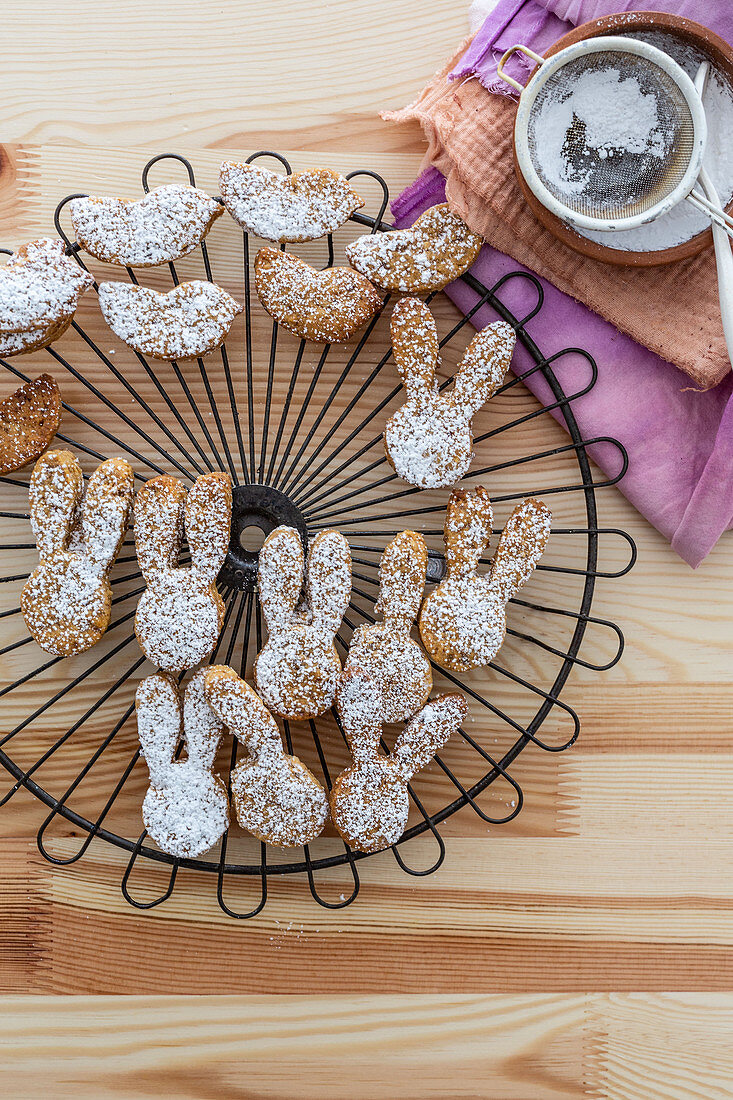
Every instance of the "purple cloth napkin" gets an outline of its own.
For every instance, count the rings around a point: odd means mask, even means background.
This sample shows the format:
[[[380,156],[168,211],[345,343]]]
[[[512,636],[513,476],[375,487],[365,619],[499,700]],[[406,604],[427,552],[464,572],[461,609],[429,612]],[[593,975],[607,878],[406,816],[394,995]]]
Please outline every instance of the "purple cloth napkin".
[[[621,441],[629,454],[629,470],[618,486],[633,505],[668,539],[676,553],[695,568],[704,559],[733,520],[733,375],[712,390],[696,392],[685,374],[615,329],[610,323],[542,279],[545,296],[544,308],[526,327],[546,356],[576,344],[591,353],[598,364],[598,380],[592,392],[572,403],[584,439],[611,435]],[[492,91],[497,59],[514,42],[524,42],[540,52],[574,23],[625,10],[662,10],[662,4],[597,0],[499,0],[452,74],[457,77],[477,76]],[[445,200],[445,180],[435,168],[428,168],[391,205],[397,226],[410,224],[428,207]],[[664,0],[664,10],[705,20],[712,30],[733,41],[733,3],[703,5],[682,0]],[[488,287],[508,272],[528,269],[486,244],[471,271]],[[588,385],[588,363],[579,356],[564,356],[553,365],[567,395]],[[536,291],[526,280],[511,280],[501,297],[519,318],[535,307]],[[588,451],[609,477],[619,470],[618,450],[599,443]],[[464,313],[474,305],[478,296],[460,281],[448,287],[446,292]],[[555,400],[537,372],[525,382],[543,404]],[[533,364],[520,347],[515,356],[516,373],[524,373]],[[487,306],[471,319],[479,329],[496,318]]]

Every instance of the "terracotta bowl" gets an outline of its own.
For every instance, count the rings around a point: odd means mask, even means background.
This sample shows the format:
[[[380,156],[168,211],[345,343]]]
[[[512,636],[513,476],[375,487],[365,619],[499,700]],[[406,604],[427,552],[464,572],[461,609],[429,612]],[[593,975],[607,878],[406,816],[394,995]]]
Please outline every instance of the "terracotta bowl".
[[[733,85],[733,49],[721,38],[700,24],[688,19],[664,13],[650,12],[630,12],[601,18],[578,26],[560,39],[545,53],[548,57],[579,41],[598,36],[649,30],[669,31],[707,54],[713,67],[724,73]],[[611,264],[627,266],[656,266],[690,258],[713,244],[711,229],[704,230],[680,244],[664,249],[640,252],[617,249],[583,237],[544,207],[528,187],[519,169],[515,152],[514,161],[515,174],[525,199],[540,223],[568,247],[585,256]],[[733,198],[726,207],[728,214],[733,214]]]

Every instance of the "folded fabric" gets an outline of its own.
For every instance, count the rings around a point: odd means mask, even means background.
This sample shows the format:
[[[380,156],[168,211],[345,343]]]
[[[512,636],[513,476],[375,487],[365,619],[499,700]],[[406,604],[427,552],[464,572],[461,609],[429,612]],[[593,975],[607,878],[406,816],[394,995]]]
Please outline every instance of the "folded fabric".
[[[721,332],[712,339],[712,313],[720,329],[716,297],[701,311],[701,290],[685,281],[699,279],[709,256],[675,265],[676,273],[660,292],[657,276],[664,268],[643,272],[613,268],[577,257],[543,230],[526,207],[514,179],[511,163],[512,102],[487,93],[477,78],[450,85],[448,74],[459,71],[480,36],[497,42],[496,25],[513,8],[526,17],[528,8],[556,17],[582,8],[587,19],[611,7],[596,0],[526,0],[501,0],[467,50],[453,58],[413,106],[387,116],[398,120],[419,118],[429,139],[428,159],[433,165],[392,206],[398,224],[410,224],[424,209],[446,197],[467,222],[496,247],[485,246],[473,271],[489,287],[506,272],[526,268],[541,275],[547,303],[528,328],[547,356],[575,342],[590,351],[599,365],[599,379],[591,393],[573,403],[584,437],[614,435],[629,451],[630,467],[619,488],[671,543],[680,556],[696,567],[733,522],[733,388]],[[585,386],[588,367],[565,356],[555,365],[567,394]],[[600,445],[590,452],[609,476],[617,473],[616,453]],[[697,381],[709,386],[728,371],[726,382],[704,393],[691,388],[687,379],[665,359],[677,361]],[[462,282],[447,289],[458,306],[467,312],[477,298]],[[633,309],[635,325],[622,325],[614,314],[625,299]],[[551,401],[538,374],[526,382],[541,401]],[[472,319],[479,326],[492,318],[486,308]],[[529,366],[520,352],[516,362],[521,373]],[[524,303],[512,300],[511,307],[521,317]],[[645,276],[629,287],[626,276]],[[706,277],[715,286],[712,267]],[[513,294],[522,294],[519,279]]]

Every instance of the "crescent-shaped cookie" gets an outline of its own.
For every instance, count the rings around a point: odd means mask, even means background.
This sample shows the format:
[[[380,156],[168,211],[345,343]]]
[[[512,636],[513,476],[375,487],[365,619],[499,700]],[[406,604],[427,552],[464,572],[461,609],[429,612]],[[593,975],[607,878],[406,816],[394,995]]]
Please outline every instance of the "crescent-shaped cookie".
[[[93,278],[66,254],[63,240],[43,238],[23,244],[0,269],[0,334],[22,334],[28,341],[16,351],[31,350],[30,343],[44,331],[65,321],[64,328],[70,322],[82,293],[93,284]],[[37,342],[34,347],[43,346]]]
[[[46,347],[58,339],[70,326],[74,313],[70,312],[59,320],[54,322],[43,328],[30,329],[26,332],[0,333],[0,357],[7,358],[17,355],[32,352]]]
[[[119,282],[106,282],[99,285],[99,302],[104,319],[117,336],[138,352],[156,359],[174,360],[194,358],[205,355],[223,343],[237,314],[242,311],[242,307],[225,291],[211,282],[196,280],[179,285],[165,294],[138,285]]]
[[[335,267],[319,271],[296,256],[272,247],[265,247],[258,252],[255,262],[255,281],[257,293],[264,308],[273,318],[296,335],[310,341],[329,343],[346,341],[381,309],[383,301],[376,289],[363,275],[344,267]]]
[[[201,190],[186,185],[172,184],[159,187],[132,203],[117,197],[87,196],[73,199],[69,204],[70,216],[77,242],[88,252],[100,260],[116,265],[145,267],[158,265],[178,259],[190,253],[208,233],[213,223],[224,212],[224,207]]]
[[[347,258],[354,268],[385,290],[416,294],[432,292],[441,289],[464,273],[475,261],[483,244],[483,239],[475,233],[443,203],[431,208],[421,215],[411,227],[379,234],[370,234],[357,238],[346,249]]]
[[[268,169],[244,163],[224,162],[220,169],[219,182],[222,200],[231,215],[243,228],[265,239],[282,243],[314,240],[331,232],[346,221],[354,211],[364,205],[364,201],[350,186],[345,177],[328,169],[297,172],[286,176]]]
[[[17,470],[38,459],[50,444],[59,426],[61,407],[60,393],[54,378],[48,374],[42,374],[38,379],[26,383],[0,402],[0,475]]]

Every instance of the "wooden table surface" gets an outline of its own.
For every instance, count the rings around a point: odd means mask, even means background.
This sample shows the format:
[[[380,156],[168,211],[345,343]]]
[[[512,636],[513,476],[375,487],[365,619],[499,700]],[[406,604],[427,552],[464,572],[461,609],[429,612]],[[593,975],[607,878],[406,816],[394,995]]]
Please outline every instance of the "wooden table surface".
[[[615,489],[601,496],[601,523],[630,531],[639,546],[639,564],[624,580],[599,583],[594,613],[618,621],[628,641],[623,661],[604,675],[576,669],[563,697],[581,713],[582,734],[575,748],[558,756],[528,750],[517,764],[526,806],[511,825],[488,828],[466,809],[445,823],[446,861],[427,879],[405,879],[389,853],[364,863],[362,894],[344,911],[320,910],[300,884],[279,883],[263,912],[253,921],[231,922],[215,906],[208,884],[186,877],[169,904],[144,914],[127,907],[119,892],[121,855],[100,843],[73,869],[55,868],[41,858],[34,843],[43,808],[23,790],[0,813],[0,983],[5,994],[0,1031],[4,1091],[8,1097],[388,1097],[489,1097],[493,1100],[721,1098],[733,1095],[733,829],[731,717],[733,701],[731,539],[726,537],[699,570],[692,572]],[[395,193],[416,174],[424,148],[420,132],[380,123],[377,110],[406,103],[467,32],[466,0],[312,0],[275,5],[205,0],[125,0],[115,5],[24,0],[2,12],[0,238],[9,246],[51,229],[56,198],[75,190],[134,192],[142,163],[165,148],[191,156],[204,186],[214,190],[220,158],[275,147],[301,166],[376,167]],[[562,442],[561,430],[539,418],[529,442]],[[61,850],[73,841],[71,828],[54,839]]]

